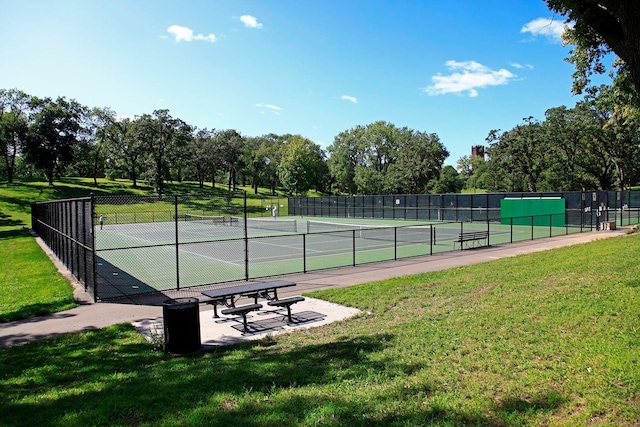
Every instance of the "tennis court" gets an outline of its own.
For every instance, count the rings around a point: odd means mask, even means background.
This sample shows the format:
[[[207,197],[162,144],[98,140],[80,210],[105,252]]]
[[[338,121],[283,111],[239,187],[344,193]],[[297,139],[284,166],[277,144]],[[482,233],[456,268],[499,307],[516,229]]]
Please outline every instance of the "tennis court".
[[[348,222],[329,218],[285,218],[245,219],[234,217],[210,217],[191,215],[164,222],[125,224],[106,224],[102,229],[96,228],[97,272],[101,299],[108,299],[134,294],[185,288],[203,285],[355,265],[441,253],[461,249],[456,242],[461,232],[489,231],[489,238],[478,245],[498,244],[569,233],[566,227],[545,227],[482,222],[476,223],[433,223],[399,220],[374,220],[352,219]]]

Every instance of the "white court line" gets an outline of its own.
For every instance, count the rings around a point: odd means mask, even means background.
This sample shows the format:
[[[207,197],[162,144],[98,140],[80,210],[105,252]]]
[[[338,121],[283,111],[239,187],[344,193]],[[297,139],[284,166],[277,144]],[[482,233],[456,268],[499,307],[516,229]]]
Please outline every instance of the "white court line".
[[[224,263],[230,264],[236,266],[241,266],[245,263],[242,260],[241,263],[237,263],[233,261],[228,261],[213,257],[195,252],[194,252],[187,250],[181,249],[179,250],[196,256],[197,256]]]

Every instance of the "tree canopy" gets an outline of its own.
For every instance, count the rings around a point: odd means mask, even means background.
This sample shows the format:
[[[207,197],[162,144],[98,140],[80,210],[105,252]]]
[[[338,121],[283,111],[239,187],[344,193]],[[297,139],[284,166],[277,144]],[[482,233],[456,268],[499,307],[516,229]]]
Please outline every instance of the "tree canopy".
[[[599,73],[605,72],[602,62],[603,57],[612,51],[627,64],[636,92],[640,94],[640,3],[636,0],[545,0],[550,9],[567,17],[567,22],[573,23],[573,27],[567,30],[566,40],[576,46],[572,53],[570,60],[576,67],[574,90],[580,92],[588,83],[590,74],[594,72]]]

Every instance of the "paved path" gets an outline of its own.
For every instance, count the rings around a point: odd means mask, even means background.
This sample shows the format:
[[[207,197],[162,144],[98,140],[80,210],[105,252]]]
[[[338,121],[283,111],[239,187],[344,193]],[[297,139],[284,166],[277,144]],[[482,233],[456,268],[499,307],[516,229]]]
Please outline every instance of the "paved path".
[[[409,259],[299,274],[288,275],[282,278],[299,283],[294,289],[281,293],[281,298],[314,290],[336,288],[406,275],[434,271],[475,264],[512,256],[583,243],[599,239],[624,235],[623,229],[614,231],[598,231],[516,243]],[[156,306],[106,303],[92,303],[88,295],[77,288],[75,293],[76,299],[81,303],[78,307],[62,312],[19,321],[0,324],[0,347],[46,338],[62,334],[100,328],[123,322],[136,323],[155,321],[162,316],[162,306]],[[60,271],[69,277],[68,272]]]

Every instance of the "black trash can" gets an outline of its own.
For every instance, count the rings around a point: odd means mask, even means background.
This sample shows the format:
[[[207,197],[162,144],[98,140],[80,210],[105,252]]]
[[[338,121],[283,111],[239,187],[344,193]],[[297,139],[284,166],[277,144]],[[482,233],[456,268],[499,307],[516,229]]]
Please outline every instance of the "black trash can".
[[[164,347],[165,351],[173,353],[185,353],[195,351],[201,349],[201,341],[199,315],[199,300],[196,298],[176,298],[163,301],[164,332]]]

